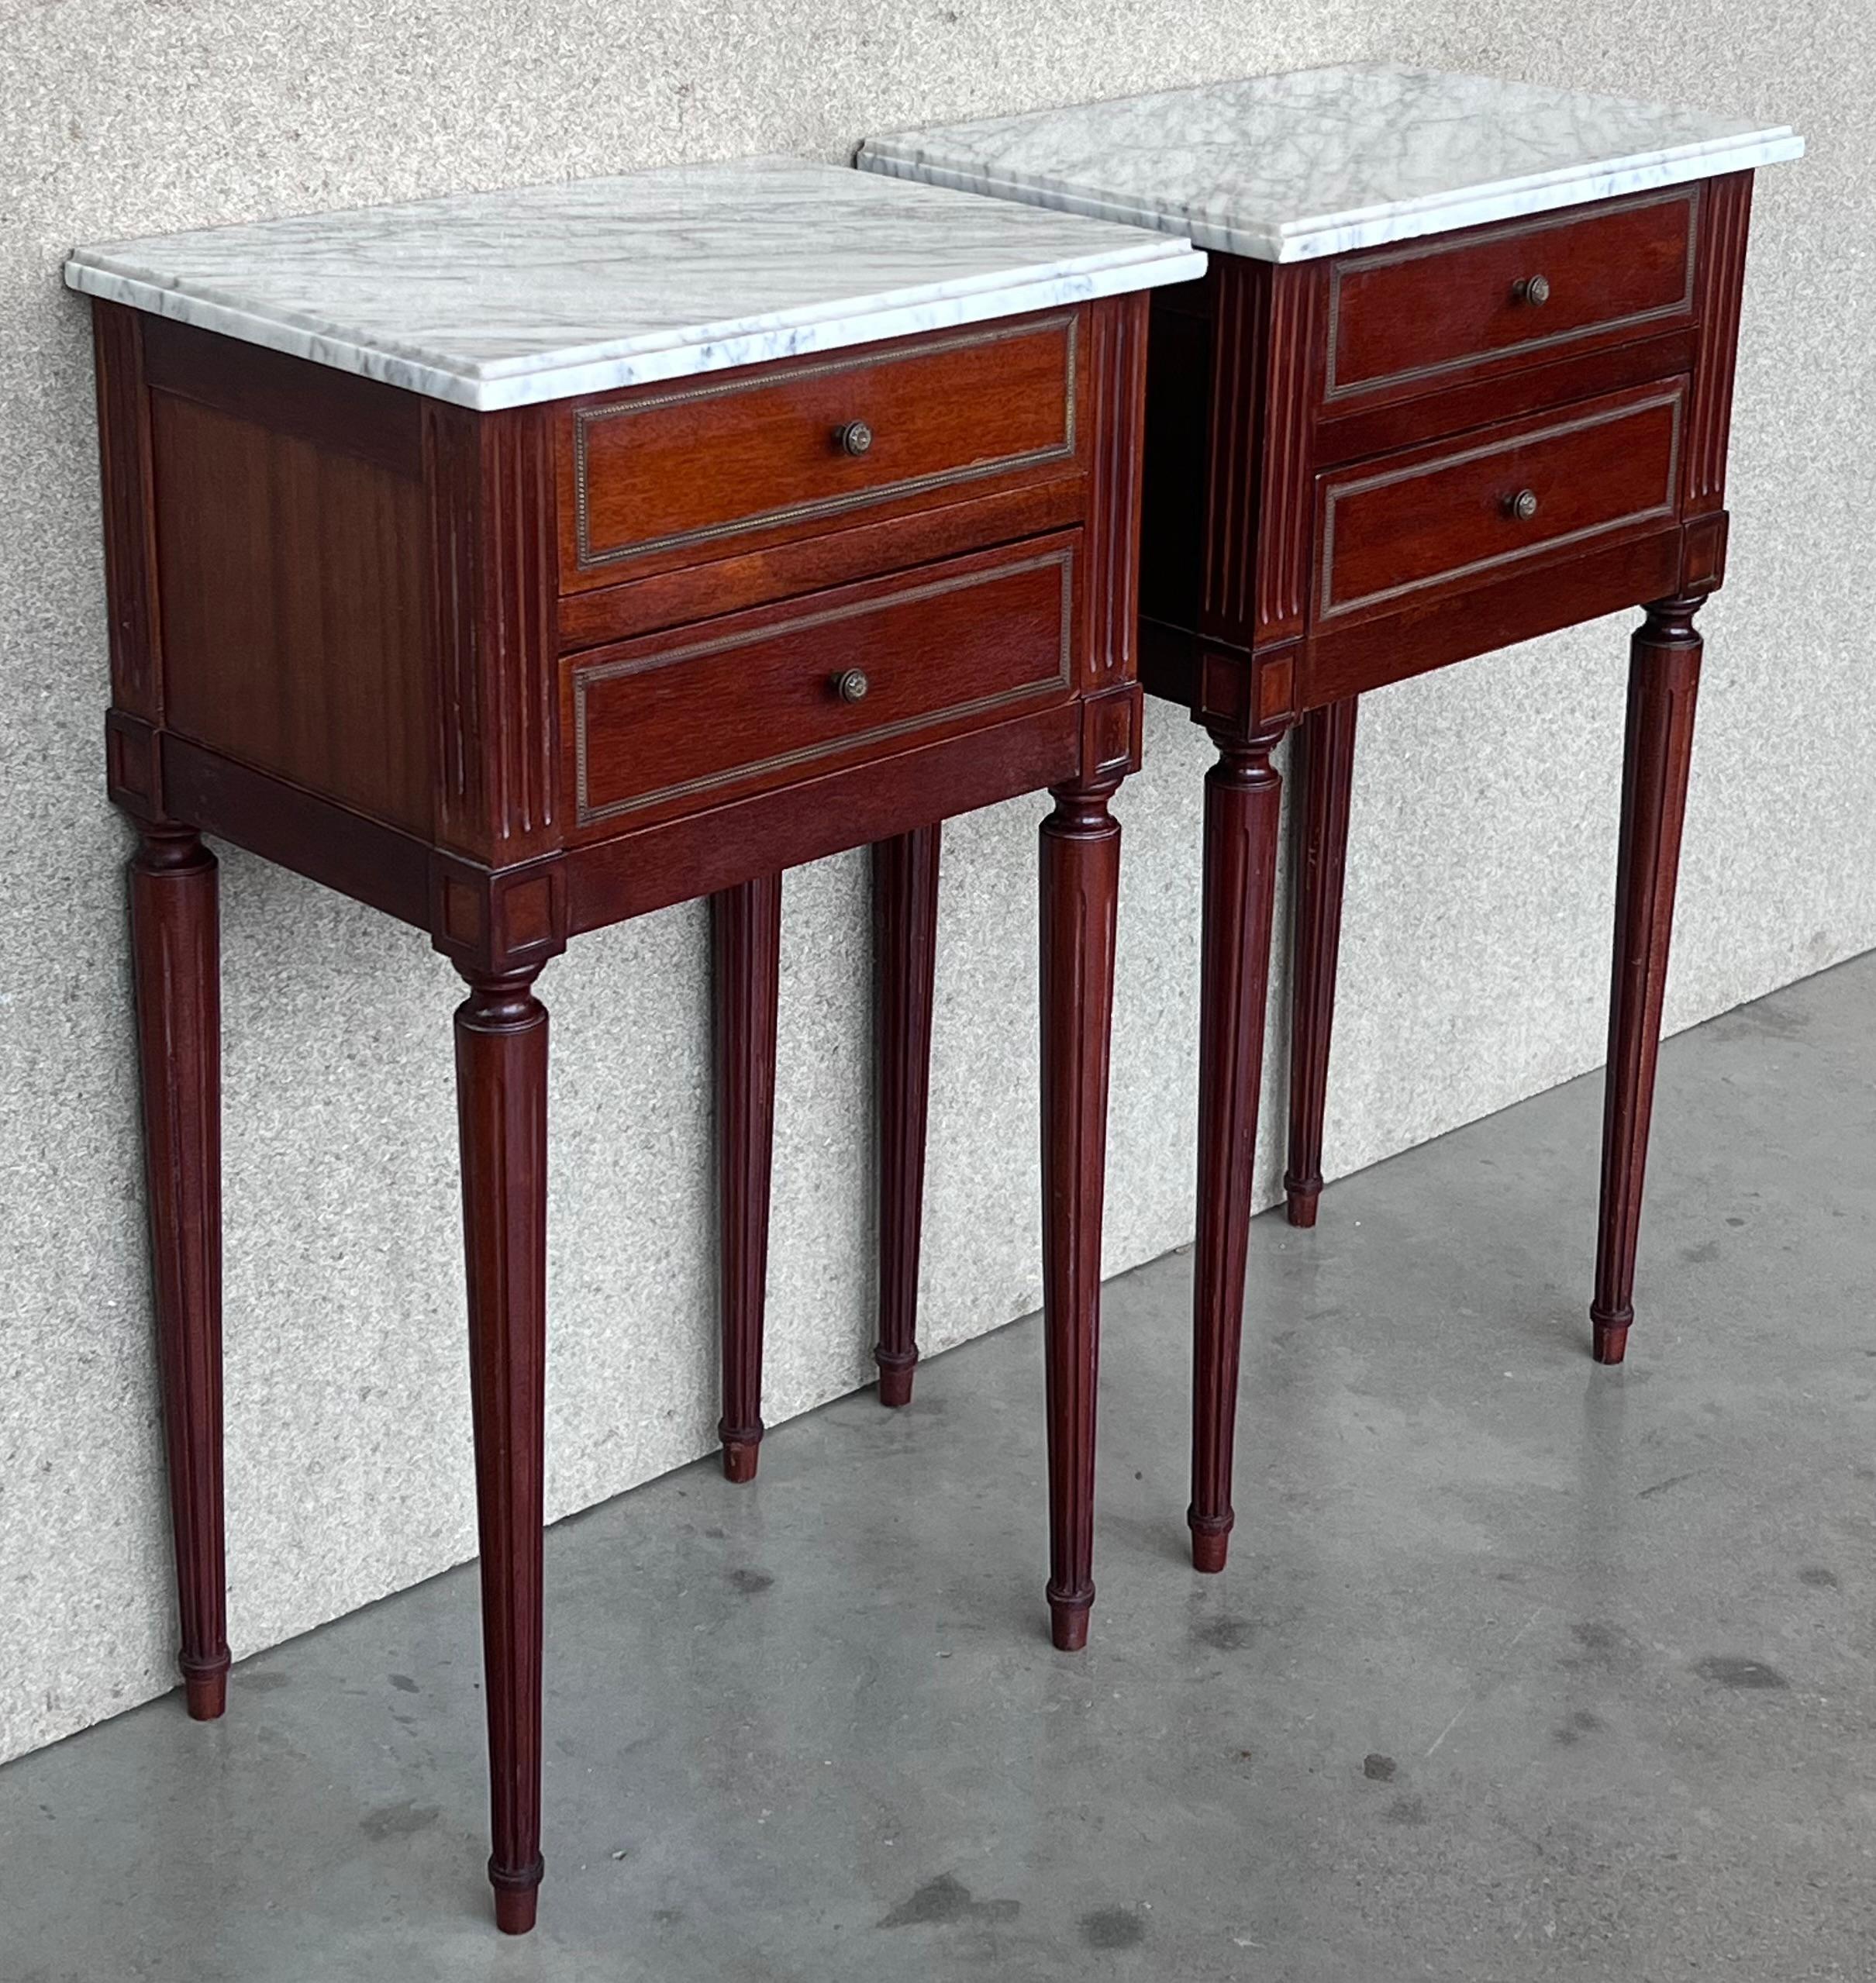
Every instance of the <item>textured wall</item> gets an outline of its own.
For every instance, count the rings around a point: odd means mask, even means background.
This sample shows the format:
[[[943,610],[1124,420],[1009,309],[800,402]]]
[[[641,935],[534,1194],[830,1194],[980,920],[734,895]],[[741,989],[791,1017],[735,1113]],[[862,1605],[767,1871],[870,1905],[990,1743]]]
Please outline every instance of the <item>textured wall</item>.
[[[1869,802],[1871,450],[1876,394],[1854,312],[1871,290],[1873,64],[1863,0],[1636,0],[1617,39],[1593,0],[1100,0],[778,1],[750,10],[673,0],[278,8],[257,0],[48,0],[5,9],[0,91],[0,804],[5,821],[0,975],[0,1757],[47,1740],[170,1685],[173,1640],[137,1168],[119,864],[126,837],[101,798],[105,646],[85,315],[57,277],[74,241],[768,148],[840,157],[867,129],[1323,60],[1395,53],[1755,111],[1798,124],[1813,153],[1763,182],[1742,365],[1733,589],[1714,607],[1671,1011],[1679,1026],[1876,942],[1876,809]],[[224,864],[231,1631],[239,1655],[467,1557],[474,1550],[448,1033],[456,981],[417,936],[235,854]],[[1619,738],[1623,629],[1609,624],[1386,693],[1364,712],[1329,1158],[1347,1171],[1557,1081],[1599,1060]],[[583,943],[543,978],[555,1027],[550,1500],[563,1513],[707,1450],[715,1409],[703,916],[685,908]],[[961,820],[949,831],[928,1216],[926,1341],[947,1345],[1035,1306],[1033,803]],[[788,878],[770,1363],[771,1423],[862,1381],[869,1324],[865,867],[850,856]],[[1146,774],[1129,787],[1108,1263],[1116,1270],[1185,1240],[1189,1226],[1201,747],[1190,725],[1155,710]],[[1556,1291],[1560,1319],[1581,1315],[1591,1255],[1579,1285]],[[1454,1207],[1454,1243],[1489,1205]]]

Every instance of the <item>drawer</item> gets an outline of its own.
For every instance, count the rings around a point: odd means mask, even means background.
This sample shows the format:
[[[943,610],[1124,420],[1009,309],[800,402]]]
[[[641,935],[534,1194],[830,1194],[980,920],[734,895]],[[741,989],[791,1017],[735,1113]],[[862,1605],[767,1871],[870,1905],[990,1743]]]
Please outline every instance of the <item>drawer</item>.
[[[757,369],[676,391],[650,389],[572,405],[561,416],[562,588],[612,584],[874,518],[1073,472],[1077,458],[1078,314],[1073,311],[864,350],[830,360]]]
[[[1660,529],[1677,516],[1686,382],[1678,378],[1589,402],[1319,478],[1316,623],[1389,611],[1502,575],[1522,562]]]
[[[1332,265],[1329,306],[1330,330],[1323,399],[1325,407],[1408,398],[1475,377],[1520,368],[1691,322],[1694,314],[1695,246],[1702,189],[1698,185],[1467,233],[1464,237],[1343,256]]]
[[[579,826],[639,823],[807,777],[868,755],[883,755],[1067,698],[1077,654],[1077,531],[941,563],[564,660],[564,734],[572,738],[573,809]]]

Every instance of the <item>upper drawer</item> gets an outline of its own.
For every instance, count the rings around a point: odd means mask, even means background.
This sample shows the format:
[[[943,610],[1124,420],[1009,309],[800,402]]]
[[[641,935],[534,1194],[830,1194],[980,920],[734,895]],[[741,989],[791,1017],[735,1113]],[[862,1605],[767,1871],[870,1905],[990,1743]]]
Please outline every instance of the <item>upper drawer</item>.
[[[1077,654],[1077,531],[1068,531],[567,657],[562,661],[564,736],[571,739],[572,810],[581,829],[616,821],[634,826],[811,777],[867,754],[878,757],[1067,699]]]
[[[1407,607],[1502,576],[1522,563],[1580,546],[1612,542],[1670,526],[1677,516],[1686,381],[1678,379],[1602,398],[1319,478],[1316,625]]]
[[[701,386],[616,395],[569,408],[561,418],[562,576],[564,589],[612,584],[836,527],[894,509],[921,508],[1073,471],[1077,454],[1078,314],[1071,312],[867,350],[828,360],[753,370]]]
[[[1330,276],[1330,335],[1324,389],[1325,405],[1405,398],[1483,374],[1510,370],[1690,322],[1693,314],[1696,233],[1702,191],[1698,184],[1664,193],[1472,232],[1460,240],[1352,254],[1336,260]]]

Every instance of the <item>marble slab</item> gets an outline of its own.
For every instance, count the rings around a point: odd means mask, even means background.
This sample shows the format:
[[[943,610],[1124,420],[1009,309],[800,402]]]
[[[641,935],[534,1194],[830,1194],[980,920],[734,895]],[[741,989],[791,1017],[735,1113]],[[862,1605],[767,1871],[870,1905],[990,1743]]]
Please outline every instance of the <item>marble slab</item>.
[[[1390,64],[1358,64],[1217,83],[1152,95],[871,137],[856,160],[867,171],[1167,231],[1206,248],[1270,261],[1288,263],[1797,158],[1803,143],[1788,127],[1650,103]]]
[[[971,322],[1190,279],[1203,272],[1205,258],[1164,229],[1151,233],[785,158],[760,158],[236,226],[78,249],[65,265],[71,288],[480,411],[664,380]]]

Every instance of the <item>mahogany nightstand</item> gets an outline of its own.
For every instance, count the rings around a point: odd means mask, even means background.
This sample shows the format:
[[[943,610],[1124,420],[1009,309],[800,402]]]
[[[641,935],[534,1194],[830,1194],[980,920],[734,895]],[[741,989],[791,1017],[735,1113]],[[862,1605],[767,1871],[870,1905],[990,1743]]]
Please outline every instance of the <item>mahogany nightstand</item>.
[[[1474,78],[1377,65],[1267,78],[869,140],[858,162],[873,171],[1170,229],[1214,252],[1205,282],[1157,299],[1153,312],[1143,537],[1141,675],[1148,690],[1188,708],[1219,745],[1205,802],[1191,1507],[1194,1562],[1221,1569],[1232,1525],[1231,1461],[1279,816],[1273,749],[1292,728],[1301,791],[1288,1198],[1293,1224],[1315,1223],[1357,701],[1363,691],[1630,605],[1646,606],[1632,644],[1593,1335],[1595,1358],[1619,1363],[1629,1328],[1640,1205],[1702,646],[1694,616],[1723,576],[1728,520],[1723,498],[1753,167],[1802,150],[1785,128]],[[902,946],[880,964],[916,1006],[926,958]],[[908,1301],[881,1316],[897,1355],[910,1346]],[[886,1288],[916,1285],[901,1260],[881,1268]]]
[[[771,1128],[780,869],[1024,792],[1053,791],[1041,831],[1043,1130],[1052,1623],[1057,1645],[1081,1642],[1091,1596],[1093,1388],[1119,829],[1107,807],[1139,749],[1133,633],[1147,288],[1195,277],[1204,260],[1175,239],[772,159],[221,229],[81,251],[67,277],[95,300],[112,655],[109,786],[139,831],[130,888],[160,1358],[189,1712],[211,1718],[225,1706],[216,864],[200,835],[230,840],[426,932],[470,987],[455,1016],[498,1921],[512,1933],[533,1923],[540,1857],[547,1019],[533,981],[573,936],[685,898],[711,895],[716,943],[728,1470],[754,1471]]]

